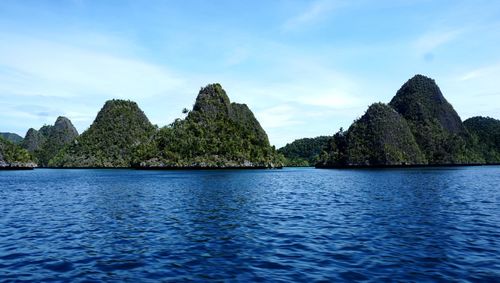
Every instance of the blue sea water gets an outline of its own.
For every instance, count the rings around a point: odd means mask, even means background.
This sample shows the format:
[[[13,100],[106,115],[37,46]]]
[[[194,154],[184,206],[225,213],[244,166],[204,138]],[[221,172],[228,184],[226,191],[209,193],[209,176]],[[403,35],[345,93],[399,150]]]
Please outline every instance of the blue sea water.
[[[95,170],[66,170],[0,171],[0,281],[66,281],[77,282],[100,281],[134,282],[181,281],[331,281],[472,281],[479,282],[500,281],[500,166],[477,167],[352,170],[283,169],[279,170],[175,171]]]

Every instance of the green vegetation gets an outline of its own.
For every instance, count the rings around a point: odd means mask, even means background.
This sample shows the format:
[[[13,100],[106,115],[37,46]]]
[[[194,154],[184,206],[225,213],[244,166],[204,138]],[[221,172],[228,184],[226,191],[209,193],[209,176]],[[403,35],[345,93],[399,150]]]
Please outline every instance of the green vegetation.
[[[21,142],[21,146],[30,152],[34,152],[40,149],[45,142],[46,140],[46,136],[48,135],[47,130],[48,126],[43,126],[39,131],[35,130],[36,129],[31,128],[28,130],[22,143]]]
[[[326,136],[321,136],[313,138],[304,138],[296,140],[279,149],[278,152],[284,155],[286,159],[284,164],[287,166],[314,166],[319,160],[320,154],[328,144],[328,143],[332,137]]]
[[[500,163],[500,121],[489,117],[473,117],[464,121],[464,125],[471,134],[473,138],[473,142],[475,146],[477,152],[485,163],[493,163],[497,164]]]
[[[232,103],[220,84],[210,84],[200,90],[192,110],[183,109],[186,119],[177,119],[171,124],[160,129],[154,127],[135,102],[120,100],[107,101],[88,130],[80,136],[67,118],[59,117],[54,126],[44,126],[38,130],[30,129],[21,144],[26,150],[0,137],[0,166],[18,166],[35,161],[41,166],[64,167],[107,167],[172,168],[269,168],[286,166],[310,166],[314,163],[319,167],[427,165],[500,163],[500,121],[487,117],[474,117],[462,122],[455,110],[446,100],[434,80],[418,74],[404,84],[389,104],[377,103],[371,105],[363,116],[355,121],[346,132],[342,129],[331,137],[325,136],[297,140],[276,151],[270,144],[267,135],[247,105]],[[4,135],[18,141],[20,137]]]
[[[498,147],[500,138],[493,133],[498,133],[498,121],[490,118],[474,118],[465,123],[466,127],[454,109],[446,100],[434,80],[421,75],[417,75],[403,85],[388,105],[380,103],[373,104],[362,117],[353,123],[347,132],[341,131],[332,138],[320,158],[319,167],[340,166],[369,166],[414,165],[427,164],[431,165],[493,163],[500,161]]]
[[[444,97],[434,80],[421,75],[416,75],[402,86],[389,104],[407,120],[411,130],[421,150],[424,154],[429,164],[453,164],[474,162],[474,158],[466,149],[467,142],[470,138],[460,118],[451,105]]]
[[[15,144],[20,144],[23,140],[23,138],[17,134],[13,133],[3,132],[4,133],[0,133],[0,138],[2,138]]]
[[[282,165],[284,159],[269,143],[267,135],[249,108],[244,104],[231,103],[226,93],[219,84],[211,84],[200,90],[193,109],[184,120],[178,119],[170,125],[159,130],[149,142],[140,145],[136,152],[134,165],[147,168],[154,167],[166,168],[173,167],[219,168],[264,167],[278,167]]]
[[[79,134],[69,119],[65,117],[58,117],[54,125],[52,126],[46,125],[41,128],[38,131],[34,129],[29,129],[22,143],[23,147],[33,154],[39,166],[44,167],[48,166],[50,160],[62,149],[67,145],[74,141]]]
[[[347,140],[346,155],[348,165],[390,165],[421,164],[426,162],[413,136],[407,123],[402,116],[389,106],[381,103],[376,103],[371,105],[363,116],[352,124],[347,133],[346,140]]]
[[[133,153],[137,146],[148,141],[155,131],[155,127],[151,124],[146,116],[135,102],[120,100],[111,100],[106,102],[102,109],[101,109],[92,125],[70,145],[66,147],[62,150],[49,162],[49,166],[58,167],[129,167],[133,158]]]
[[[9,167],[33,167],[37,166],[33,162],[32,158],[29,152],[17,145],[0,137],[0,168]]]

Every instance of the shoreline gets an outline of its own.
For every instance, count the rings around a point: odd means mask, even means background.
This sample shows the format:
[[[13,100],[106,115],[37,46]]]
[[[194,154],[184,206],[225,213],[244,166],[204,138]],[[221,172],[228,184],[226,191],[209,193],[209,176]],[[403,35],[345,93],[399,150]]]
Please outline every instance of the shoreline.
[[[221,170],[264,170],[262,169],[277,170],[287,168],[321,169],[383,169],[428,168],[462,167],[500,166],[500,163],[491,163],[487,164],[439,164],[399,165],[359,165],[317,166],[293,166],[271,167],[260,166],[252,167],[199,167],[195,166],[183,167],[176,167],[172,166],[166,167],[0,167],[0,171],[24,171],[41,169],[58,170],[56,169],[69,170],[83,170],[87,169],[96,170],[127,170],[150,171],[180,171],[184,170],[189,171],[203,171],[212,170],[216,171]]]
[[[15,167],[8,166],[4,167],[0,167],[0,171],[13,171],[17,170],[22,171],[33,170],[36,168],[32,167]]]
[[[487,163],[481,164],[474,163],[470,164],[423,164],[401,165],[317,165],[313,168],[320,169],[385,169],[418,168],[425,168],[448,167],[469,167],[492,166],[496,166],[500,165],[500,163]]]
[[[38,167],[35,169],[65,169],[80,170],[91,169],[114,170],[112,169],[119,170],[130,170],[153,171],[169,171],[188,170],[192,171],[207,170],[249,170],[260,169],[258,170],[267,169],[281,169],[284,167],[273,167],[257,166],[253,167],[249,166],[243,167],[242,166],[236,167],[199,167],[195,166],[183,167],[176,167],[172,166],[166,167],[135,167],[130,167]]]

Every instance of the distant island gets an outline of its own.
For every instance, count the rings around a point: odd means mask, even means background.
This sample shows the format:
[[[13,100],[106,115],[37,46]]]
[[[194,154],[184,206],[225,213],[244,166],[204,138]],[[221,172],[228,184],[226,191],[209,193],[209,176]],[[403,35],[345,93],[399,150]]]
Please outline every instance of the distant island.
[[[475,117],[462,122],[460,117],[443,95],[433,79],[420,75],[416,75],[404,84],[388,104],[376,103],[370,106],[364,115],[353,123],[347,131],[339,131],[332,137],[323,151],[316,164],[317,168],[358,167],[463,165],[500,164],[500,121],[492,118]]]
[[[20,140],[15,135],[7,133],[3,135],[16,143],[2,139],[2,152],[4,168],[38,167],[59,168],[126,168],[149,169],[184,169],[267,168],[282,168],[285,158],[269,143],[268,136],[246,104],[232,103],[220,84],[210,84],[200,90],[192,110],[183,109],[186,119],[178,119],[169,125],[162,128],[153,125],[135,102],[124,100],[111,100],[106,102],[89,128],[80,135],[67,117],[59,117],[53,125],[46,125],[38,130],[29,129],[24,139]]]
[[[158,130],[148,142],[139,145],[133,163],[135,167],[144,169],[165,168],[279,168],[283,166],[284,157],[277,153],[274,147],[270,145],[267,134],[246,104],[232,103],[220,84],[211,84],[200,90],[193,108],[190,112],[185,108],[186,119],[178,119],[168,126]]]
[[[285,156],[285,165],[291,167],[309,167],[314,166],[319,160],[321,154],[326,148],[330,141],[332,137],[330,136],[320,136],[313,138],[304,138],[298,139],[292,142],[287,144],[277,151]]]
[[[36,167],[61,168],[117,168],[164,169],[280,168],[284,166],[315,166],[319,168],[344,168],[500,164],[500,121],[489,117],[473,117],[463,122],[452,106],[445,98],[434,80],[418,74],[404,84],[389,103],[375,103],[345,131],[341,128],[335,135],[299,139],[277,150],[269,142],[268,136],[246,104],[232,103],[220,84],[211,84],[200,89],[192,110],[184,109],[185,118],[176,120],[167,126],[160,128],[152,124],[136,103],[128,100],[111,100],[106,102],[89,128],[80,135],[67,117],[58,117],[53,125],[46,125],[39,129],[29,129],[24,138],[12,133],[0,133],[0,169],[28,169]]]
[[[23,141],[23,137],[19,136],[18,134],[6,132],[0,132],[0,138],[4,138],[3,139],[11,142],[15,144],[19,144]]]

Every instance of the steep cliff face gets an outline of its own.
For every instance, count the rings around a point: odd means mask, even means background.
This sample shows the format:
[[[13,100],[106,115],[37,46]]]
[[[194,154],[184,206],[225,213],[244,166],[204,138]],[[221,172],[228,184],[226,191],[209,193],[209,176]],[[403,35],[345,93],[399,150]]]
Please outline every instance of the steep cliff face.
[[[424,164],[426,162],[405,119],[393,109],[391,107],[381,103],[377,103],[370,106],[363,116],[352,124],[348,131],[347,136],[348,147],[347,148],[347,161],[348,165],[387,165]]]
[[[243,130],[245,132],[252,133],[251,135],[253,138],[253,143],[266,147],[270,146],[269,140],[267,134],[258,121],[255,117],[253,113],[246,104],[231,103],[230,106],[229,118],[235,123],[239,125]]]
[[[411,123],[430,123],[435,122],[447,132],[456,134],[465,133],[465,128],[459,116],[450,103],[446,100],[437,84],[433,79],[420,75],[416,75],[405,83],[398,91],[389,104],[405,118]]]
[[[65,145],[73,141],[78,136],[78,132],[72,123],[68,118],[60,116],[57,119],[48,136],[48,140],[49,140],[58,144]]]
[[[135,102],[120,100],[112,100],[107,101],[88,130],[83,133],[68,147],[55,156],[48,165],[58,167],[129,167],[132,159],[134,149],[140,144],[147,141],[155,131],[154,127],[149,121],[144,113]]]
[[[29,129],[23,141],[22,146],[33,154],[39,166],[43,167],[47,166],[50,160],[62,149],[73,141],[78,136],[78,132],[69,119],[61,116],[62,117],[58,117],[54,125],[46,125],[39,129],[38,131],[33,128]]]
[[[49,128],[46,134],[46,140],[37,156],[39,160],[40,166],[48,166],[49,162],[53,158],[66,146],[70,144],[78,137],[78,133],[76,129],[68,118],[64,117],[58,117],[54,125]]]
[[[35,152],[35,151],[40,149],[45,142],[46,138],[38,131],[32,128],[30,128],[27,132],[21,146],[30,152]]]
[[[281,166],[281,157],[270,145],[267,135],[249,108],[243,104],[231,103],[226,93],[219,84],[211,84],[201,89],[196,99],[195,105],[184,120],[177,120],[169,126],[163,128],[158,132],[150,143],[145,144],[138,149],[136,164],[141,167],[185,167],[208,168],[247,167],[272,167]]]
[[[196,99],[192,112],[197,113],[202,113],[203,118],[208,118],[227,117],[231,110],[231,104],[229,98],[226,93],[220,84],[211,84],[201,89]]]
[[[407,120],[419,146],[429,163],[434,164],[439,164],[460,163],[467,162],[465,155],[465,148],[467,140],[467,132],[460,118],[451,105],[444,97],[434,80],[421,75],[416,75],[404,84],[396,94],[389,104]]]

